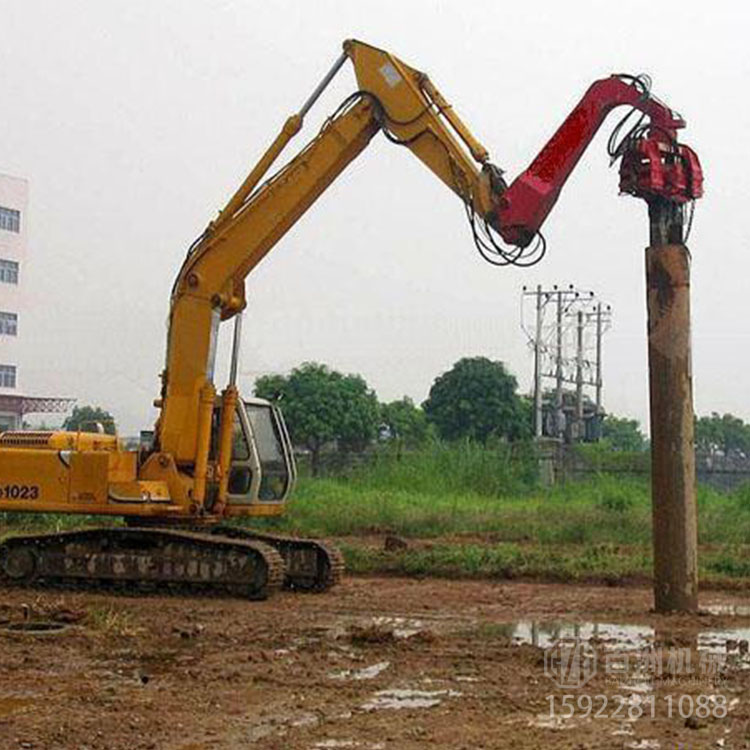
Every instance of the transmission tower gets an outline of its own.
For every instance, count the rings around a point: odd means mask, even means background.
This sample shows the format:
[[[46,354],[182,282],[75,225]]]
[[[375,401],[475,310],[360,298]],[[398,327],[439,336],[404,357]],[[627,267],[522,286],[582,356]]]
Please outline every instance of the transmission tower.
[[[523,286],[521,321],[522,328],[534,353],[534,434],[540,438],[544,432],[553,437],[561,438],[565,436],[581,439],[585,433],[584,414],[584,387],[589,386],[595,390],[595,415],[602,414],[602,337],[611,326],[612,308],[598,300],[593,291],[577,288],[572,285],[564,288],[555,285],[548,290],[538,285],[534,291]],[[554,398],[546,431],[543,422],[543,399],[545,379],[554,380]],[[575,385],[575,404],[571,415],[566,415],[564,384]],[[527,325],[529,303],[533,305],[533,326]]]

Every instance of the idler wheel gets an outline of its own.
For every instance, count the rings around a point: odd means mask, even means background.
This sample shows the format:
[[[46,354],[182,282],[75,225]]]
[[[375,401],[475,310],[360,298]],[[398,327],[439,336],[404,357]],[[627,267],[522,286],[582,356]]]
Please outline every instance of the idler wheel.
[[[36,553],[28,547],[11,545],[0,549],[0,570],[9,578],[16,581],[27,580],[33,580],[37,572],[38,562]]]

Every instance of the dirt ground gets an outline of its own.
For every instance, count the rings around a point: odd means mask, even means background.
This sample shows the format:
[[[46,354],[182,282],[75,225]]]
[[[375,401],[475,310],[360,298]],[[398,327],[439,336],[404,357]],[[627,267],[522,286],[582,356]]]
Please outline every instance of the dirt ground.
[[[701,604],[713,612],[689,617],[663,617],[650,614],[651,596],[647,589],[382,578],[348,578],[335,591],[322,595],[280,594],[265,602],[177,596],[115,596],[80,592],[0,590],[0,749],[34,748],[201,750],[212,748],[512,748],[737,748],[750,746],[750,654],[750,610],[733,594],[705,592]],[[638,660],[644,652],[661,655],[646,666]]]

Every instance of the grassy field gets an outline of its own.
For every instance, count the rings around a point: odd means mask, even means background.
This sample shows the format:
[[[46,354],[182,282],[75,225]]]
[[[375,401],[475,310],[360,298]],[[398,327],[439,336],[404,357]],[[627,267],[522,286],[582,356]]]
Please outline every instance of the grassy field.
[[[283,526],[295,531],[336,536],[387,533],[424,538],[455,534],[489,534],[497,541],[543,544],[608,544],[627,545],[650,544],[650,489],[648,479],[598,474],[588,481],[568,482],[549,489],[539,486],[529,461],[510,457],[504,452],[484,451],[473,446],[440,447],[409,455],[401,461],[386,455],[369,465],[351,471],[346,477],[301,480]],[[750,485],[727,494],[700,485],[698,492],[701,544],[750,544]]]
[[[524,577],[548,580],[605,581],[646,580],[651,571],[650,494],[648,480],[600,474],[585,482],[571,482],[552,488],[539,487],[531,455],[504,447],[487,451],[471,445],[448,447],[439,444],[401,458],[384,453],[371,462],[336,478],[302,478],[284,519],[264,522],[267,527],[308,536],[339,537],[350,571],[420,575],[511,578]],[[716,584],[750,585],[750,485],[727,494],[700,486],[698,495],[701,578]],[[91,520],[73,517],[0,514],[0,534],[31,528],[66,528]],[[382,547],[385,535],[397,535],[408,540],[406,549],[387,552]]]
[[[571,482],[552,488],[539,487],[531,463],[522,457],[511,457],[507,451],[485,451],[468,445],[455,448],[437,446],[399,461],[388,455],[341,478],[302,479],[287,518],[275,524],[293,533],[347,538],[342,541],[351,570],[363,572],[386,572],[425,575],[608,581],[645,580],[651,573],[651,508],[649,480],[601,474],[583,482]],[[698,497],[702,580],[737,585],[750,574],[750,486],[726,494],[699,486]],[[371,538],[394,534],[411,541],[407,549],[389,553],[375,546]],[[370,544],[362,544],[357,538],[370,538]]]

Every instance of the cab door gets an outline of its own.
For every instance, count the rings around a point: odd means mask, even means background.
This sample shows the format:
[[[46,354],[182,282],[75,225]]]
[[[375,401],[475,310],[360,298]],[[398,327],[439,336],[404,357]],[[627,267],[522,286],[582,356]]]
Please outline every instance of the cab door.
[[[243,505],[252,504],[257,499],[261,480],[260,464],[253,440],[251,431],[243,406],[241,402],[235,413],[233,423],[232,453],[227,493],[227,503],[233,505]]]
[[[268,402],[260,399],[253,399],[238,406],[233,425],[232,454],[227,494],[228,505],[282,505],[289,495],[296,480],[296,468],[290,439],[280,411]]]
[[[259,462],[261,475],[258,490],[257,501],[261,503],[283,503],[290,494],[296,478],[296,472],[291,443],[280,411],[268,402],[259,399],[245,402],[245,408]]]

